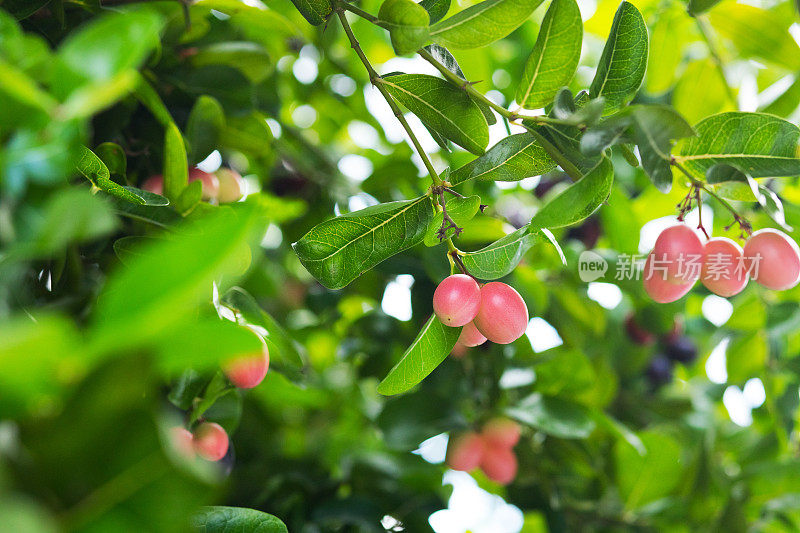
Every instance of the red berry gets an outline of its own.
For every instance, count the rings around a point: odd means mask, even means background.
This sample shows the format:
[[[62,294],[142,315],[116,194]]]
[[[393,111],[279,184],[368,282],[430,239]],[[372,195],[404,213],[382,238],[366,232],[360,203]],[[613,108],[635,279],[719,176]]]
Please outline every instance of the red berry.
[[[156,194],[163,195],[163,178],[161,174],[151,176],[144,181],[141,186],[142,189]]]
[[[170,429],[170,434],[171,444],[175,450],[183,456],[189,458],[194,457],[195,453],[192,433],[186,429],[180,426],[175,426]]]
[[[197,427],[194,432],[194,450],[202,457],[211,461],[217,461],[221,459],[226,455],[229,444],[229,439],[227,433],[219,424],[211,422],[204,422]]]
[[[214,172],[219,182],[219,188],[218,199],[219,203],[229,203],[238,201],[242,197],[244,190],[244,181],[239,173],[229,168],[221,168]]]
[[[188,174],[188,181],[191,182],[198,180],[202,181],[202,199],[206,201],[217,197],[219,193],[219,180],[215,175],[208,173],[197,168],[190,168]]]
[[[498,483],[505,485],[510,483],[516,476],[518,466],[516,456],[510,448],[502,447],[487,447],[480,464],[481,468],[489,479]]]
[[[795,242],[783,232],[770,228],[755,231],[744,246],[744,256],[746,265],[752,279],[763,286],[773,290],[785,290],[794,287],[800,278],[800,250]]]
[[[631,313],[626,318],[624,323],[626,331],[630,339],[636,344],[645,345],[653,344],[656,340],[656,336],[654,334],[640,326],[637,322],[633,313]]]
[[[651,266],[653,258],[652,252],[646,260],[643,273],[643,282],[645,290],[650,297],[655,301],[659,303],[667,303],[675,301],[679,299],[688,293],[694,285],[694,281],[686,282],[682,284],[677,284],[671,283],[663,279],[661,273],[657,271],[651,271]]]
[[[447,451],[446,458],[446,463],[451,469],[462,471],[471,471],[479,466],[483,457],[485,445],[481,436],[473,432],[468,432],[450,440]]]
[[[463,328],[457,341],[457,344],[460,344],[466,347],[474,347],[483,344],[487,339],[476,327],[473,322],[468,322]]]
[[[705,243],[701,281],[710,291],[720,296],[727,297],[737,294],[743,290],[747,283],[746,267],[742,262],[743,249],[735,242],[725,237],[715,237]]]
[[[266,376],[269,366],[269,352],[268,348],[265,344],[261,353],[254,355],[237,357],[226,364],[224,370],[228,378],[236,387],[244,389],[250,389],[260,384]]]
[[[679,224],[663,230],[656,241],[652,253],[659,262],[657,266],[665,268],[666,281],[681,285],[690,281],[696,281],[699,277],[702,263],[703,245],[697,233],[685,224]],[[663,277],[663,272],[658,269],[658,275]],[[693,264],[698,266],[692,269]]]
[[[520,438],[520,426],[515,422],[511,420],[502,418],[497,418],[491,420],[484,425],[482,432],[483,438],[487,445],[493,447],[498,447],[513,448],[518,442]]]
[[[444,324],[451,327],[459,327],[471,322],[477,314],[481,298],[481,290],[476,281],[468,275],[462,274],[456,274],[446,278],[439,284],[434,293],[433,300],[433,309],[438,319]]]
[[[525,302],[516,290],[503,282],[492,282],[483,286],[480,291],[480,307],[474,321],[475,327],[490,341],[500,344],[509,344],[523,335],[528,325],[528,312]]]

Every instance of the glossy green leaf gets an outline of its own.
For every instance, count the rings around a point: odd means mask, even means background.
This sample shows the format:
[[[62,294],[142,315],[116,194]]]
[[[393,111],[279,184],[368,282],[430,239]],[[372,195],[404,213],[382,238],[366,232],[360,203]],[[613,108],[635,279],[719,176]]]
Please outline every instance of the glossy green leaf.
[[[316,26],[324,23],[330,15],[332,11],[330,0],[292,0],[292,2],[298,10],[309,23]]]
[[[583,220],[596,211],[599,207],[609,196],[613,182],[613,166],[608,158],[603,158],[600,164],[542,207],[532,219],[530,225],[534,228],[557,228],[571,225]]]
[[[496,144],[483,155],[452,172],[447,180],[452,184],[456,185],[472,179],[476,179],[488,181],[518,181],[526,178],[543,174],[554,169],[556,164],[531,133],[522,133],[505,137]]]
[[[614,112],[626,104],[634,97],[642,82],[647,67],[648,47],[648,39],[647,28],[641,14],[633,4],[623,1],[618,8],[613,21],[610,33],[602,53],[596,73],[591,85],[590,94],[591,98],[605,97],[605,113]]]
[[[252,509],[236,507],[215,506],[204,508],[192,517],[192,524],[196,531],[203,533],[232,533],[242,531],[250,531],[256,533],[288,533],[288,530],[281,520],[272,515]]]
[[[450,8],[451,0],[422,0],[419,4],[429,13],[430,19],[430,24],[434,24],[442,19],[446,15]]]
[[[152,9],[138,8],[117,12],[109,12],[69,36],[60,47],[57,54],[58,66],[56,73],[60,83],[54,86],[60,96],[65,96],[88,81],[96,82],[110,80],[127,69],[136,69],[158,44],[162,21],[161,17]]]
[[[401,55],[412,53],[421,48],[428,38],[429,15],[424,7],[410,0],[385,0],[381,6],[378,16],[384,22],[389,30],[392,44],[396,53]]]
[[[632,139],[638,145],[642,166],[656,187],[663,192],[667,192],[671,189],[672,181],[672,169],[670,163],[673,140],[694,136],[695,133],[691,126],[677,113],[670,107],[663,105],[635,106],[630,109]]]
[[[199,67],[210,65],[224,65],[238,70],[252,83],[257,84],[264,80],[272,71],[272,64],[269,53],[259,44],[243,41],[230,41],[228,42],[218,42],[200,49],[191,59],[194,66]]]
[[[528,225],[513,232],[483,248],[474,252],[467,252],[461,257],[464,264],[469,273],[480,279],[491,280],[503,277],[511,273],[524,256],[527,251],[534,245],[538,238],[538,232],[532,231]]]
[[[476,195],[463,198],[458,197],[447,200],[446,205],[448,216],[460,227],[473,218],[478,211],[480,204],[480,197]],[[444,218],[442,212],[438,212],[433,218],[429,224],[424,239],[425,246],[435,246],[442,242],[438,235],[440,229]],[[448,228],[445,238],[452,238],[455,234],[455,228]]]
[[[92,151],[85,147],[82,147],[81,155],[76,165],[78,171],[88,179],[94,185],[108,194],[129,202],[142,205],[147,203],[144,199],[130,190],[116,183],[111,180],[109,171],[105,165]]]
[[[105,142],[98,145],[93,151],[96,156],[104,163],[110,174],[114,175],[125,176],[127,172],[127,158],[124,149],[118,144],[111,142]]]
[[[174,123],[170,122],[165,128],[164,147],[163,176],[164,180],[164,194],[170,201],[177,201],[181,194],[188,184],[188,166],[186,150],[182,134],[178,128]]]
[[[328,288],[337,289],[344,287],[362,274],[389,257],[421,242],[433,214],[433,208],[429,197],[423,196],[413,200],[381,204],[331,219],[316,226],[292,246],[303,265],[315,278]]]
[[[614,450],[617,481],[622,499],[626,508],[632,510],[665,496],[675,489],[681,478],[684,470],[681,464],[681,448],[673,438],[663,434],[651,431],[638,434],[646,450],[643,456],[636,449],[618,442]]]
[[[542,0],[486,0],[469,7],[431,26],[430,35],[434,41],[449,48],[458,49],[468,49],[486,46],[508,35],[526,21],[537,7],[541,4]]]
[[[225,116],[221,104],[213,97],[202,95],[195,102],[190,113],[186,128],[186,138],[189,149],[189,162],[198,163],[207,157],[212,151],[218,147],[220,135],[225,127]]]
[[[202,182],[199,180],[195,180],[187,185],[173,204],[175,208],[179,213],[186,214],[192,210],[202,199]]]
[[[443,362],[454,346],[460,334],[461,328],[452,328],[444,325],[433,315],[425,324],[417,337],[400,360],[378,386],[377,391],[384,395],[393,395],[402,393],[407,391],[419,383],[435,369],[439,364]]]
[[[488,125],[481,111],[466,93],[441,78],[419,74],[399,74],[384,77],[378,82],[384,85],[391,95],[422,120],[425,124],[456,144],[478,155],[483,154],[489,140]]]
[[[583,30],[580,10],[575,0],[553,0],[547,11],[541,24],[538,36],[532,52],[528,59],[516,93],[516,101],[521,106],[530,109],[537,109],[549,104],[560,89],[569,84],[575,73],[581,53]]]
[[[771,115],[757,113],[729,112],[712,116],[702,121],[695,126],[698,136],[680,141],[674,157],[688,169],[704,176],[707,170],[716,165],[723,164],[734,167],[754,177],[782,177],[800,175],[800,160],[796,156],[796,148],[800,134],[800,129],[792,123]]]
[[[516,405],[507,409],[506,414],[520,422],[542,432],[559,438],[570,439],[581,439],[589,437],[596,427],[596,422],[587,408],[579,404],[560,398],[551,398],[535,392]]]

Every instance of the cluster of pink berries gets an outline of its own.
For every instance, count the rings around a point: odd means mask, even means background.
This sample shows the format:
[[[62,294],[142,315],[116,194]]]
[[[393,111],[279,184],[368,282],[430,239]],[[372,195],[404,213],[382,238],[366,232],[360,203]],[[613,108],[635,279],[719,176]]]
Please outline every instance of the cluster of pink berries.
[[[528,311],[525,302],[516,290],[503,282],[491,282],[479,287],[475,279],[465,274],[456,274],[448,277],[439,284],[434,293],[433,300],[434,313],[443,324],[452,327],[463,327],[456,345],[471,347],[477,346],[488,340],[500,344],[509,344],[523,335],[528,325]]]
[[[750,278],[771,290],[785,290],[794,287],[800,280],[800,250],[795,242],[783,232],[770,228],[759,230],[752,234],[743,248],[731,239],[720,237],[711,238],[704,245],[696,232],[682,223],[665,229],[658,237],[653,250],[648,256],[644,268],[644,289],[655,302],[664,303],[676,301],[689,292],[698,279],[712,292],[723,297],[730,297],[742,291]],[[689,268],[693,258],[698,268]]]
[[[193,433],[183,427],[177,426],[172,428],[172,445],[180,453],[188,458],[193,458],[196,454],[205,459],[212,461],[217,461],[223,458],[227,452],[229,444],[228,435],[220,425],[212,422],[203,422],[196,427]],[[238,357],[231,360],[224,367],[224,372],[233,385],[241,389],[249,389],[259,385],[264,379],[269,369],[269,353],[268,348],[265,343],[261,352],[257,354]]]
[[[244,181],[239,173],[229,168],[222,167],[214,173],[209,173],[197,168],[189,168],[188,175],[189,182],[200,180],[202,184],[202,199],[205,201],[216,200],[219,204],[235,202],[241,198],[244,192]],[[142,189],[157,194],[163,195],[164,189],[164,183],[163,176],[159,174],[150,177],[142,183]]]
[[[520,439],[520,426],[509,419],[494,419],[485,424],[481,433],[471,432],[465,433],[451,440],[448,444],[446,463],[452,469],[462,471],[470,471],[480,467],[489,479],[501,484],[508,484],[516,477],[518,465],[516,456],[513,449]]]

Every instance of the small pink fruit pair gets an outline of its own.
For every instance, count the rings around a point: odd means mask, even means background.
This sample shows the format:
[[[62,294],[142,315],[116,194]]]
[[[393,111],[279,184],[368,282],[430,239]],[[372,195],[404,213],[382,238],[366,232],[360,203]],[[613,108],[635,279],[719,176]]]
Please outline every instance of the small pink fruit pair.
[[[495,419],[488,422],[484,427],[481,433],[467,432],[449,442],[446,459],[446,463],[454,470],[467,471],[480,467],[489,479],[502,484],[508,484],[516,477],[517,469],[517,460],[513,448],[518,442],[520,437],[520,427],[514,422],[507,419]]]
[[[172,445],[182,455],[191,459],[196,454],[210,461],[218,461],[226,455],[229,445],[229,439],[227,433],[219,424],[211,422],[204,422],[197,426],[193,433],[182,427],[176,426],[171,429]]]
[[[237,388],[246,389],[252,388],[260,384],[264,380],[269,368],[269,351],[267,345],[264,343],[262,352],[255,355],[248,355],[235,358],[230,361],[224,366],[224,370],[227,377]]]
[[[782,232],[769,228],[756,231],[746,242],[744,249],[732,240],[722,237],[710,238],[704,245],[696,233],[686,225],[680,224],[666,229],[659,236],[645,264],[644,275],[644,288],[654,301],[661,303],[668,303],[679,299],[690,291],[698,277],[711,292],[724,297],[732,296],[742,291],[746,285],[749,277],[763,286],[775,290],[784,290],[795,286],[800,278],[800,250],[795,242]],[[700,270],[688,267],[689,258],[700,258]]]
[[[228,203],[237,201],[242,197],[244,190],[242,177],[234,170],[227,168],[220,168],[214,174],[203,171],[197,168],[190,168],[188,178],[190,183],[197,180],[202,181],[202,199],[206,201],[215,199],[220,203]],[[163,194],[163,176],[159,174],[149,177],[142,185],[142,189],[158,194]]]
[[[524,301],[517,291],[505,283],[499,282],[491,282],[481,286],[470,276],[463,274],[455,274],[444,279],[435,290],[433,298],[433,309],[438,319],[444,324],[451,327],[463,327],[458,342],[465,346],[477,346],[488,340],[500,344],[508,344],[519,338],[526,330],[528,323],[528,311]]]

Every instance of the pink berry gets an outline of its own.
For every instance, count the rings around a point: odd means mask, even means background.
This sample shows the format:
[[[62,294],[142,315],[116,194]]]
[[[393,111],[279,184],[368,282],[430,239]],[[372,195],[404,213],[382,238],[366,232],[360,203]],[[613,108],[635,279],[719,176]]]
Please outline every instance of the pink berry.
[[[463,328],[457,341],[457,343],[467,347],[474,347],[483,344],[487,339],[477,328],[474,324],[474,322],[468,322]]]
[[[217,197],[219,193],[219,188],[220,186],[218,178],[214,175],[201,170],[197,168],[190,168],[188,174],[188,181],[191,182],[198,180],[202,181],[202,199],[206,201]]]
[[[158,174],[149,177],[142,183],[141,187],[143,190],[151,192],[156,194],[163,195],[163,179],[162,175]]]
[[[518,466],[516,456],[510,448],[502,447],[487,447],[480,464],[481,468],[489,479],[498,483],[505,485],[510,483],[516,476]]]
[[[667,281],[680,285],[689,281],[696,281],[700,276],[700,267],[702,263],[703,245],[697,233],[685,224],[679,224],[663,230],[657,239],[652,252],[661,266],[665,267]],[[698,266],[694,269],[692,265]]]
[[[522,336],[526,331],[528,324],[528,312],[526,304],[518,292],[508,285],[501,282],[491,282],[481,287],[480,307],[474,320],[474,324],[480,332],[490,341],[500,344],[508,344]]]
[[[446,463],[451,469],[462,471],[471,471],[479,466],[483,457],[485,445],[481,436],[473,432],[469,432],[452,439],[449,443],[446,456]]]
[[[229,444],[229,439],[227,433],[219,424],[211,422],[204,422],[197,427],[194,433],[194,450],[202,457],[211,461],[217,461],[221,459],[226,455]]]
[[[464,357],[468,351],[469,347],[465,346],[466,345],[459,343],[461,342],[456,342],[456,343],[451,351],[450,355],[457,359],[460,359]]]
[[[232,169],[226,168],[220,168],[215,173],[219,183],[219,192],[217,196],[219,203],[229,203],[238,201],[242,197],[244,189],[244,183],[240,174]]]
[[[773,290],[785,290],[794,287],[800,278],[800,250],[794,240],[781,231],[770,228],[766,228],[753,233],[745,244],[743,253],[750,277],[763,286]]]
[[[741,292],[747,284],[748,278],[746,272],[746,267],[742,261],[743,252],[742,247],[732,240],[724,237],[716,237],[707,241],[704,246],[704,251],[701,281],[710,291],[720,296],[729,297]]]
[[[175,426],[170,429],[170,434],[171,444],[175,450],[183,456],[189,458],[194,457],[195,453],[194,448],[193,436],[191,432],[180,426]]]
[[[695,281],[689,281],[682,284],[675,284],[663,279],[662,273],[656,270],[651,270],[653,258],[653,252],[647,258],[642,275],[645,290],[650,297],[657,303],[667,303],[675,301],[679,299],[688,293],[694,285]]]
[[[518,443],[520,436],[520,426],[515,422],[511,420],[502,418],[497,418],[491,420],[484,425],[482,432],[482,436],[487,445],[493,447],[499,447],[512,448]]]
[[[268,348],[265,344],[262,352],[258,354],[250,356],[243,356],[235,358],[225,365],[225,372],[230,381],[238,388],[245,389],[250,389],[260,384],[266,376],[269,366],[269,352]]]
[[[478,312],[481,299],[481,289],[473,278],[464,274],[456,274],[445,278],[436,289],[433,296],[433,309],[438,319],[444,324],[451,327],[463,326],[473,320]]]

